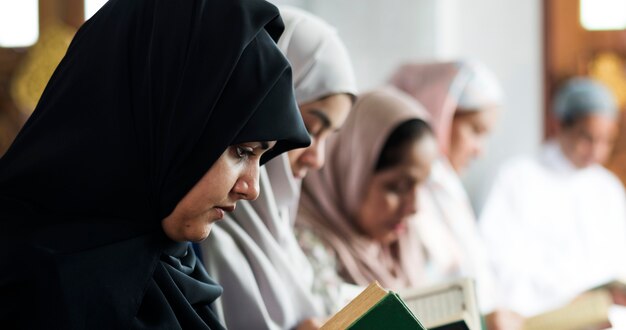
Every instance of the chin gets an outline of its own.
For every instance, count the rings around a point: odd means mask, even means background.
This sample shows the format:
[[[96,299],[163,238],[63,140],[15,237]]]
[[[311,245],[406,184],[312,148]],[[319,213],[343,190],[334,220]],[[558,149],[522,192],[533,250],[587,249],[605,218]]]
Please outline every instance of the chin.
[[[212,225],[210,223],[207,227],[206,225],[207,228],[203,228],[203,229],[196,232],[186,234],[186,240],[196,243],[198,243],[204,240],[209,236],[211,229]]]
[[[378,242],[384,245],[389,245],[394,243],[398,241],[399,237],[398,236],[395,232],[391,232],[377,239]]]
[[[304,179],[306,176],[307,172],[306,170],[302,170],[297,172],[292,172],[294,178],[299,179]]]

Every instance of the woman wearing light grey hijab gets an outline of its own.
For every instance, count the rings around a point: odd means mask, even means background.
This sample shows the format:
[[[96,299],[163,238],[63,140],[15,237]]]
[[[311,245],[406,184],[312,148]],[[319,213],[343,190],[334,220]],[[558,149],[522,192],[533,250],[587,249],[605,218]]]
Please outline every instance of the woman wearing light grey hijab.
[[[480,228],[490,253],[495,272],[499,303],[527,317],[542,313],[566,304],[583,292],[626,274],[626,264],[622,261],[626,250],[626,192],[618,178],[601,165],[610,155],[617,130],[618,108],[614,97],[608,87],[597,81],[584,77],[574,77],[559,88],[552,105],[552,113],[558,123],[554,138],[546,140],[537,154],[516,157],[503,164],[496,174],[493,186],[480,217]],[[615,289],[614,299],[622,301],[624,294]]]
[[[229,329],[287,329],[310,326],[326,314],[321,299],[313,294],[313,270],[298,244],[293,233],[293,219],[300,191],[300,180],[308,170],[320,169],[324,162],[324,146],[327,136],[342,125],[349,113],[356,91],[354,76],[348,54],[333,28],[315,16],[297,9],[282,7],[280,11],[285,24],[285,30],[278,44],[292,66],[295,92],[306,127],[312,139],[311,147],[299,149],[269,162],[260,172],[260,197],[256,201],[239,203],[237,209],[215,226],[209,238],[200,245],[204,263],[210,275],[224,287],[224,294],[215,307]]]

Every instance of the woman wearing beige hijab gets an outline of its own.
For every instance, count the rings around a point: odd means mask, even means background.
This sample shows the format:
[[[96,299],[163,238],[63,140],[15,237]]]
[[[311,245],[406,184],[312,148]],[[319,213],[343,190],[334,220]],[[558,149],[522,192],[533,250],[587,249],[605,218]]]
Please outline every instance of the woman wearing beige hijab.
[[[239,203],[235,211],[227,215],[226,220],[214,227],[209,238],[201,244],[203,260],[208,272],[224,287],[224,293],[216,306],[226,326],[231,329],[284,329],[303,328],[313,325],[327,314],[320,298],[312,293],[313,272],[309,263],[296,241],[293,230],[293,218],[300,190],[300,179],[310,170],[318,169],[324,162],[324,148],[326,139],[329,134],[341,127],[350,110],[356,90],[353,72],[348,55],[335,30],[317,17],[297,9],[282,7],[280,11],[285,24],[285,30],[277,44],[291,63],[296,97],[306,127],[313,141],[309,148],[293,150],[267,163],[260,173],[260,198],[251,202]]]
[[[483,152],[485,139],[492,128],[503,101],[503,94],[496,78],[487,68],[477,62],[441,62],[443,63],[409,64],[400,67],[392,78],[391,83],[415,98],[429,111],[442,156],[433,165],[432,174],[424,188],[416,227],[428,259],[429,275],[424,283],[433,283],[461,276],[476,278],[478,299],[481,310],[487,314],[486,321],[489,329],[517,329],[521,327],[522,320],[520,316],[509,311],[496,309],[494,280],[482,239],[479,235],[475,216],[460,177],[471,161]]]
[[[395,290],[418,285],[422,281],[421,264],[423,260],[415,232],[408,229],[417,210],[417,189],[428,177],[431,164],[437,154],[434,136],[426,121],[427,115],[424,109],[407,95],[392,87],[388,87],[367,93],[359,97],[342,130],[329,139],[326,154],[329,161],[323,169],[308,176],[304,181],[296,225],[300,243],[317,271],[316,289],[328,297],[327,304],[338,298],[334,295],[341,283],[333,278],[332,274],[338,275],[341,281],[363,286],[375,280],[385,287]]]

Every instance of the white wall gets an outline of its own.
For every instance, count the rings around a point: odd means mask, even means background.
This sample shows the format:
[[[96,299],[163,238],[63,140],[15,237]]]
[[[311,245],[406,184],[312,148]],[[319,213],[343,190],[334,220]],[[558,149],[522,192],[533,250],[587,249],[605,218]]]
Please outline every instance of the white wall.
[[[469,58],[481,61],[491,68],[500,79],[507,97],[506,108],[500,117],[498,125],[489,141],[488,151],[484,158],[474,163],[465,176],[465,182],[476,209],[480,210],[491,181],[491,176],[502,161],[516,154],[536,152],[542,137],[542,73],[541,0],[303,0],[275,0],[274,3],[286,3],[299,6],[318,15],[336,27],[352,57],[359,86],[363,90],[374,87],[384,82],[397,65],[406,61],[438,59]]]
[[[443,57],[466,57],[480,60],[493,70],[500,80],[506,95],[506,103],[496,128],[489,141],[487,152],[483,158],[475,162],[465,176],[465,184],[471,194],[473,205],[479,212],[490,185],[492,177],[501,161],[521,153],[532,153],[537,151],[542,139],[543,129],[542,102],[543,85],[542,74],[542,15],[541,0],[443,0],[447,11],[439,13],[438,17],[449,15],[455,19],[447,21],[448,34],[439,48],[437,55]]]

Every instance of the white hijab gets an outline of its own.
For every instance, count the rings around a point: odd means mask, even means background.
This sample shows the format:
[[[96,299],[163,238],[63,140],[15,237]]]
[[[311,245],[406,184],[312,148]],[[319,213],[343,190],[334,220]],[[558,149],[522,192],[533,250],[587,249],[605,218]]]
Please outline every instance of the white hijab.
[[[307,318],[325,316],[323,301],[312,294],[313,270],[297,242],[293,230],[293,220],[300,190],[300,182],[293,177],[287,155],[283,154],[268,163],[260,172],[260,197],[252,202],[240,201],[236,210],[214,226],[210,235],[201,245],[204,262],[210,275],[224,287],[224,293],[217,303],[216,309],[227,327],[233,329],[291,329]],[[356,89],[354,77],[348,54],[333,28],[315,16],[294,8],[281,8],[281,14],[286,26],[278,45],[291,63],[297,100],[299,104],[313,101],[333,94],[344,93],[354,96]]]

